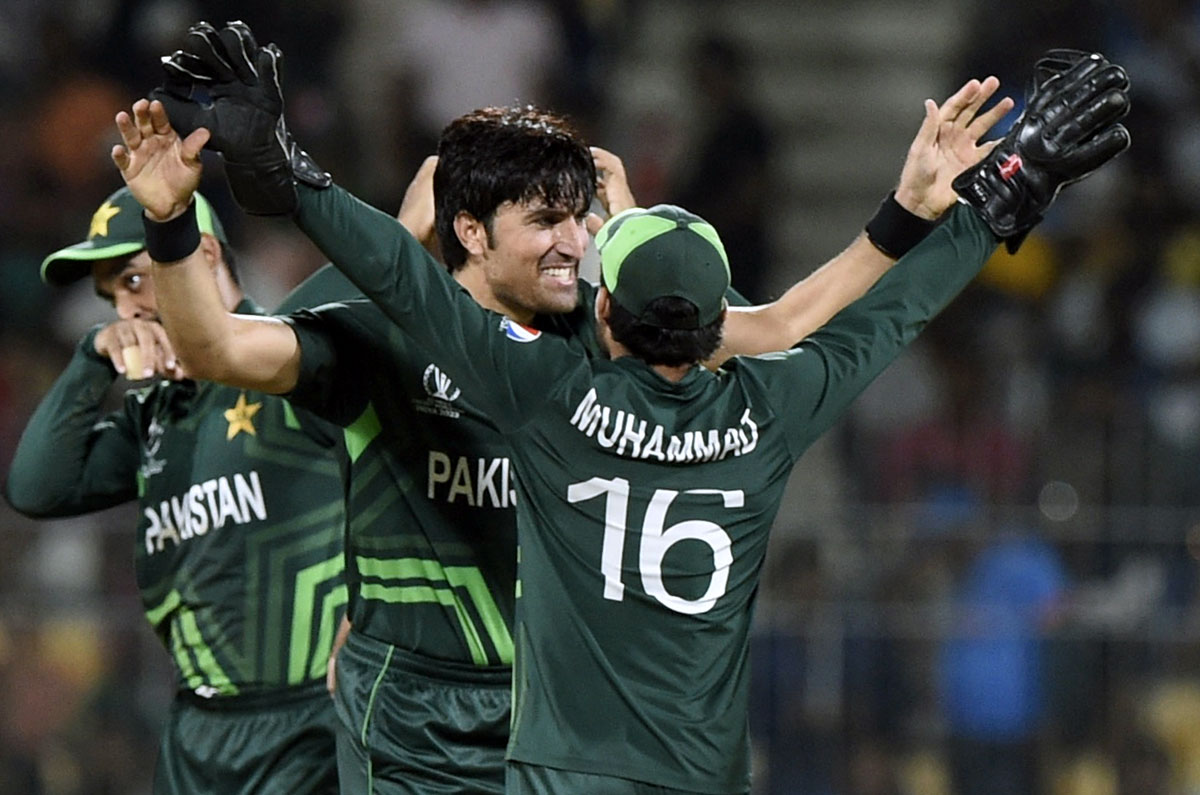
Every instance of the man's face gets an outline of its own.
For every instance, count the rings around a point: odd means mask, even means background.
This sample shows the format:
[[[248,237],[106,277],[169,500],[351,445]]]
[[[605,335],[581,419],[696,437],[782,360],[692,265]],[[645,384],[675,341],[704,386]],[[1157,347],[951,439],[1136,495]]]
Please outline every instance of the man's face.
[[[113,305],[120,319],[157,319],[157,309],[151,272],[151,260],[144,250],[129,258],[118,258],[98,261],[93,265],[92,273],[96,294]]]
[[[586,210],[578,213],[568,208],[546,206],[540,199],[522,203],[504,202],[494,214],[490,241],[480,258],[487,284],[497,302],[516,320],[526,322],[538,313],[565,313],[574,309],[577,302],[577,284],[579,265],[589,240],[585,222]]]

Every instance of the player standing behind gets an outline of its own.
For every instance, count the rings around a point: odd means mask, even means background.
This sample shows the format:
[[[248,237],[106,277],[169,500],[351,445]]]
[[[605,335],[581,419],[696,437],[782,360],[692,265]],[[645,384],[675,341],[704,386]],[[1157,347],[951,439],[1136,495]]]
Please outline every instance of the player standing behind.
[[[334,708],[324,688],[325,665],[346,594],[343,578],[344,490],[340,459],[341,430],[273,395],[189,380],[160,323],[140,206],[125,187],[110,196],[93,215],[86,241],[49,255],[42,264],[42,278],[58,286],[91,276],[98,295],[113,304],[119,319],[91,330],[30,419],[15,453],[4,494],[17,511],[35,518],[72,516],[136,500],[139,508],[135,548],[136,577],[147,618],[173,659],[179,686],[162,734],[154,786],[155,793],[336,793]],[[263,313],[240,289],[223,229],[209,204],[197,193],[200,242],[206,276],[229,309],[248,314]],[[315,304],[352,292],[341,278],[300,287],[288,300]],[[123,409],[103,416],[101,406],[119,374],[154,381],[127,389]]]
[[[472,395],[514,447],[521,554],[508,792],[747,792],[750,772],[746,721],[748,631],[767,538],[791,465],[857,395],[975,275],[1000,240],[1015,248],[1064,185],[1088,174],[1128,146],[1128,132],[1114,122],[1129,109],[1125,71],[1093,54],[1040,85],[1021,120],[989,156],[954,181],[966,204],[856,302],[794,350],[753,358],[737,357],[714,374],[696,365],[716,352],[724,322],[729,269],[716,231],[688,212],[667,206],[626,212],[609,221],[598,236],[604,285],[595,300],[599,334],[612,359],[596,358],[581,339],[539,334],[482,308],[385,215],[368,211],[338,188],[296,185],[296,221],[372,300],[455,374],[456,388]],[[125,144],[113,156],[145,205],[155,259],[172,281],[187,279],[197,257],[177,254],[195,244],[193,191],[199,177],[198,151],[205,132],[180,142],[159,110],[142,101],[117,119]]]
[[[354,629],[338,667],[339,764],[344,792],[503,791],[503,754],[508,732],[516,553],[509,443],[478,408],[479,397],[458,389],[454,374],[368,303],[350,302],[287,319],[294,328],[231,316],[212,297],[183,291],[164,313],[207,377],[284,393],[349,427],[351,470],[348,573]],[[471,113],[449,125],[439,146],[437,212],[442,248],[458,282],[481,304],[546,332],[594,344],[594,286],[577,283],[577,265],[586,244],[582,225],[596,178],[589,151],[558,118],[530,109],[511,108]],[[278,155],[279,87],[251,63],[262,55],[244,26],[232,24],[219,33],[206,24],[193,27],[188,47],[212,56],[207,63],[193,55],[173,65],[180,93],[188,96],[191,78],[207,80],[217,127],[229,135],[261,121]],[[723,358],[745,346],[787,347],[861,292],[895,261],[863,237],[775,305],[748,311],[730,322]],[[972,81],[940,108],[930,102],[896,194],[911,208],[936,215],[954,200],[949,179],[987,151],[974,143],[1009,106],[976,117],[976,111],[997,87],[994,81]],[[272,174],[255,172],[259,159],[229,157],[226,166],[244,191],[239,200],[272,200]],[[875,243],[894,250],[913,245],[933,224],[904,222],[893,201],[891,225],[875,226]],[[596,151],[603,191],[620,193],[619,163]],[[242,91],[275,103],[274,116],[248,102]],[[195,311],[205,317],[198,330],[187,323]],[[296,156],[312,162],[288,141],[288,156]],[[155,126],[169,131],[160,109]],[[389,279],[386,267],[373,276]]]

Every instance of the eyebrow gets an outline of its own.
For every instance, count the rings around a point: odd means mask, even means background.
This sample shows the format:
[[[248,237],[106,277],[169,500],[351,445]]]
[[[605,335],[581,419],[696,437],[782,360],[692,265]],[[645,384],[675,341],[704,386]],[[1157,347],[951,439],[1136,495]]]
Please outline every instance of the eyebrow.
[[[133,257],[125,260],[123,265],[118,269],[104,277],[105,281],[118,278],[133,266]],[[103,291],[97,283],[94,290],[97,296],[111,303],[114,299],[114,294]]]
[[[550,218],[571,217],[575,214],[570,208],[558,206],[544,206],[529,209],[526,212],[526,219],[535,220]]]

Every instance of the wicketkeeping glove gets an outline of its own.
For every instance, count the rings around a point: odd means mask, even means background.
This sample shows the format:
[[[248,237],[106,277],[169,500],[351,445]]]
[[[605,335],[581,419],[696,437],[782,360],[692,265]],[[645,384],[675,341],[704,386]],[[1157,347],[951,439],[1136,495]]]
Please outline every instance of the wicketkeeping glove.
[[[173,126],[184,136],[201,126],[212,133],[207,147],[222,154],[231,191],[236,201],[246,212],[258,215],[292,214],[297,206],[295,180],[323,189],[331,184],[331,178],[293,140],[284,123],[282,94],[279,76],[282,54],[274,44],[259,48],[249,27],[240,22],[230,22],[220,32],[204,21],[190,27],[182,50],[163,58],[164,83],[150,95],[163,102]]]
[[[1124,69],[1094,52],[1038,86],[1019,120],[987,157],[955,178],[953,186],[961,199],[974,207],[1011,252],[1015,252],[1030,230],[1040,221],[1062,187],[1083,178],[1130,146],[1130,135],[1124,126],[1115,122],[1129,112],[1128,79]]]
[[[1087,51],[1068,48],[1054,48],[1046,51],[1036,62],[1034,72],[1035,90],[1039,89],[1052,78],[1062,74],[1092,54]]]

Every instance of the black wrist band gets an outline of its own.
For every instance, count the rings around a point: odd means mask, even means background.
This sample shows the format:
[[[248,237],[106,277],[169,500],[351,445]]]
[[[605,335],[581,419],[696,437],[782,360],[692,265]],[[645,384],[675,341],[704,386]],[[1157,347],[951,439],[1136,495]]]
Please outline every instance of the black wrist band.
[[[143,222],[147,252],[153,262],[162,264],[180,261],[192,254],[200,245],[201,238],[197,220],[194,198],[182,214],[165,222],[158,222],[151,219],[143,213]]]
[[[870,242],[880,251],[891,258],[898,259],[922,241],[933,229],[937,224],[937,220],[926,220],[908,211],[896,202],[894,190],[884,199],[875,215],[864,227]]]

